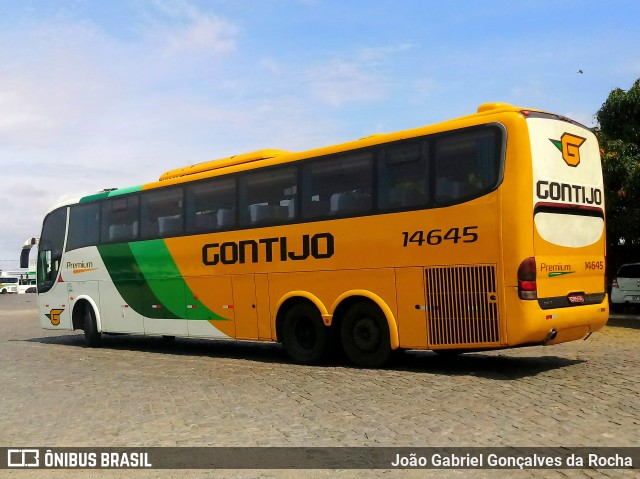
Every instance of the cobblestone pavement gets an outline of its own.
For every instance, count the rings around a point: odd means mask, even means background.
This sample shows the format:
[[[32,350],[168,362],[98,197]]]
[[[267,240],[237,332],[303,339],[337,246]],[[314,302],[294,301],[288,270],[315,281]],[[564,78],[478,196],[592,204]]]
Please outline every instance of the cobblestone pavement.
[[[98,349],[85,348],[82,333],[46,331],[39,328],[34,295],[0,296],[0,446],[458,446],[639,446],[640,431],[640,319],[617,318],[588,340],[553,346],[468,354],[450,360],[428,352],[405,352],[385,370],[362,370],[338,363],[319,367],[291,365],[280,345],[226,341],[180,340],[167,344],[159,339],[129,336],[103,336],[104,346]],[[357,477],[634,477],[633,471],[548,471],[317,471],[29,471],[0,471],[3,477]]]

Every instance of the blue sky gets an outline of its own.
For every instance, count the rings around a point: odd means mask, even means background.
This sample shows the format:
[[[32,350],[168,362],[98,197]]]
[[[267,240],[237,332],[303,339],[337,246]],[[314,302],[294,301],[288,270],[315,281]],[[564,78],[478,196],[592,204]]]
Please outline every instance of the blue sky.
[[[410,128],[472,113],[481,102],[501,101],[553,111],[593,126],[593,116],[614,87],[628,88],[640,75],[640,3],[633,1],[459,1],[217,0],[203,1],[143,0],[120,1],[78,0],[56,1],[0,0],[0,268],[13,268],[23,241],[39,234],[43,213],[58,200],[89,194],[106,187],[123,187],[152,181],[168,169],[262,148],[300,150],[341,142],[375,133]]]

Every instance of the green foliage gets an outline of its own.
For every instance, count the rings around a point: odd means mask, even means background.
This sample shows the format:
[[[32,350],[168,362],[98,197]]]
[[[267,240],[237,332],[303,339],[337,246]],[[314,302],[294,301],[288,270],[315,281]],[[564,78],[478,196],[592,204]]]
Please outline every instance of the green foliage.
[[[603,105],[596,115],[598,121],[602,132],[607,137],[611,139],[617,139],[640,146],[640,80],[639,78],[627,92],[617,88],[612,91]]]
[[[602,151],[603,170],[605,185],[607,216],[607,231],[610,254],[619,258],[621,251],[610,251],[616,248],[640,247],[640,80],[639,78],[627,92],[618,88],[612,91],[596,115],[600,128],[598,137]]]

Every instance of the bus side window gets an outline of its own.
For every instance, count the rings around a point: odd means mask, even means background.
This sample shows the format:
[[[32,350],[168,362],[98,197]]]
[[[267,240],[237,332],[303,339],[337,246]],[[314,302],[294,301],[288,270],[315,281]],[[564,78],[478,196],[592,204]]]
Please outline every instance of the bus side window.
[[[428,145],[425,141],[412,142],[391,146],[384,149],[380,156],[378,165],[378,207],[383,210],[415,207],[426,205],[429,198],[428,153]]]
[[[284,167],[248,173],[241,176],[240,181],[240,225],[252,225],[273,224],[289,222],[296,218],[295,201],[297,194],[297,167]]]
[[[200,233],[233,228],[236,224],[236,177],[221,177],[187,185],[186,192],[186,227],[188,233]]]
[[[372,155],[369,151],[361,153],[353,153],[330,158],[322,158],[303,167],[303,186],[304,196],[302,206],[302,214],[304,219],[356,214],[370,212],[372,207]]]
[[[138,237],[138,230],[139,200],[138,195],[132,195],[130,196],[118,197],[107,200],[102,203],[101,220],[101,238],[102,242],[122,242],[135,241]]]
[[[448,135],[436,142],[436,201],[440,203],[458,202],[481,195],[490,191],[496,186],[498,179],[501,152],[499,131],[495,127],[473,131]]]
[[[141,221],[141,238],[146,239],[161,237],[162,238],[181,235],[184,231],[183,224],[183,189],[179,188],[174,188],[162,189],[143,193],[140,199]]]

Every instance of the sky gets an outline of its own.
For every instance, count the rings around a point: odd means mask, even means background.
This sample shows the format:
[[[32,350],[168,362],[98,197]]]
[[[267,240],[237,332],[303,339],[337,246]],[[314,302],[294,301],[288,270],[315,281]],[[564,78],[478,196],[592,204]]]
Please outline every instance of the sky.
[[[416,127],[473,113],[481,103],[499,101],[563,114],[591,127],[596,124],[594,116],[613,88],[628,89],[640,75],[640,1],[551,0],[439,1],[423,0],[106,0],[0,0],[0,269],[17,269],[20,249],[26,239],[39,236],[44,215],[54,204],[109,188],[133,186],[153,181],[170,169],[260,149],[303,150],[347,141],[374,134]]]

